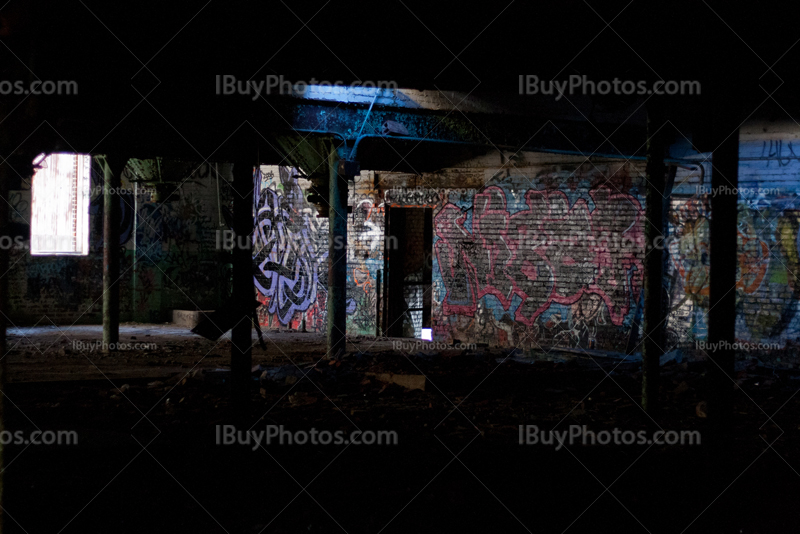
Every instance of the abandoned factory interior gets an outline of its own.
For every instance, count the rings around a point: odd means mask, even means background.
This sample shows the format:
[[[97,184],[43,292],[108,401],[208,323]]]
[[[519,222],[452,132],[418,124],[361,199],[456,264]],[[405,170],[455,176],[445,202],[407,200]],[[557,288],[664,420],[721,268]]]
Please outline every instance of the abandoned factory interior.
[[[797,6],[776,2],[740,5],[712,0],[455,3],[403,0],[294,2],[7,0],[0,14],[0,533],[245,533],[792,533],[800,531],[800,35]]]

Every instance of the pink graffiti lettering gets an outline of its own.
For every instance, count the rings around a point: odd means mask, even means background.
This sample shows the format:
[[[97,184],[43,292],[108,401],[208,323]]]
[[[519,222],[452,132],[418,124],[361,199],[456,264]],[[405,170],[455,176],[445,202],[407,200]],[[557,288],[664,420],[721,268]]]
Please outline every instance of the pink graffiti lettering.
[[[525,208],[512,214],[507,207],[505,191],[498,187],[491,187],[474,196],[471,230],[466,227],[468,213],[453,204],[446,204],[435,217],[435,253],[446,292],[442,305],[445,315],[474,315],[480,299],[488,295],[495,297],[504,310],[509,310],[515,297],[520,301],[513,319],[529,326],[553,303],[572,305],[584,295],[597,295],[605,303],[612,323],[619,326],[638,296],[642,281],[644,248],[641,205],[635,198],[626,194],[612,194],[608,187],[602,186],[589,192],[589,199],[580,198],[570,207],[567,195],[560,191],[529,190],[525,195]]]

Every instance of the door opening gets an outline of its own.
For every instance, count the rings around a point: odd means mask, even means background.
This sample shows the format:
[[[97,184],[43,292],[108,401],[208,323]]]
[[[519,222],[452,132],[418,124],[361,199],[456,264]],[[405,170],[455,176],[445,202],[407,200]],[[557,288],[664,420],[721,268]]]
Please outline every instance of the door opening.
[[[385,315],[384,332],[391,337],[430,338],[432,291],[432,245],[433,212],[432,208],[389,207],[387,211],[384,288]]]

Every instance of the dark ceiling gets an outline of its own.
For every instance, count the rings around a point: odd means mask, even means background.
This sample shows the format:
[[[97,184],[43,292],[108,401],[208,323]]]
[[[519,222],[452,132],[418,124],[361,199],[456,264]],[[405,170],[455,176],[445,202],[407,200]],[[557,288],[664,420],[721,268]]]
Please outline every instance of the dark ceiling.
[[[703,83],[703,96],[671,101],[671,116],[695,129],[692,120],[722,108],[743,115],[793,116],[798,108],[796,66],[800,60],[796,11],[782,3],[737,4],[732,2],[566,1],[548,3],[515,1],[494,3],[385,1],[253,2],[106,2],[83,0],[53,2],[12,0],[0,9],[0,75],[5,79],[77,80],[80,95],[41,98],[0,95],[0,103],[11,118],[2,127],[13,128],[12,140],[41,139],[61,147],[100,152],[126,146],[145,153],[157,147],[163,154],[208,155],[246,137],[258,144],[255,133],[286,127],[271,102],[247,97],[221,97],[213,92],[216,74],[233,74],[242,80],[282,74],[288,80],[388,80],[408,88],[456,90],[523,108],[537,99],[517,95],[519,74],[561,79],[576,73],[594,79],[697,79]],[[631,97],[593,97],[586,108],[618,109],[620,124],[630,117]]]

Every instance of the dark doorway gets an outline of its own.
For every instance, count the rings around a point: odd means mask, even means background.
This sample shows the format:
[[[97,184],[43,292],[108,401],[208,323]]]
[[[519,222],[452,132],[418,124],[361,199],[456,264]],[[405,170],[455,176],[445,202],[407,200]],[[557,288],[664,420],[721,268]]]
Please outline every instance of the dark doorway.
[[[391,337],[422,337],[422,329],[431,329],[432,273],[433,210],[429,208],[390,207],[387,211],[385,256],[384,332]]]

